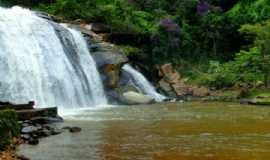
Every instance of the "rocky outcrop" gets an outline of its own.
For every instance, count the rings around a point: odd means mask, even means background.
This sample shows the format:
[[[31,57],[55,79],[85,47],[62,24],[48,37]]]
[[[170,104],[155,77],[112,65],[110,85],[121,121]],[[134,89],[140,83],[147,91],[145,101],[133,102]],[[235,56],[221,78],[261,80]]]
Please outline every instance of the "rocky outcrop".
[[[113,44],[106,42],[106,34],[102,34],[100,33],[107,32],[108,32],[108,28],[106,28],[106,26],[95,24],[85,24],[83,23],[78,25],[74,24],[69,24],[69,26],[75,28],[79,30],[84,34],[86,39],[88,39],[88,45],[91,51],[91,53],[99,69],[102,74],[102,79],[105,85],[106,90],[107,89],[112,89],[116,88],[120,78],[120,72],[122,65],[128,62],[128,58],[124,55],[120,49]],[[100,34],[95,34],[98,33]]]
[[[111,32],[111,28],[108,26],[104,24],[100,23],[92,23],[91,25],[90,23],[91,30],[96,33],[107,33]]]
[[[160,79],[158,83],[160,89],[164,92],[169,96],[174,97],[181,97],[189,95],[189,96],[202,97],[208,96],[210,94],[208,89],[204,87],[197,86],[191,85],[187,85],[184,80],[178,72],[173,68],[172,64],[165,64],[163,65],[158,67],[158,72]]]

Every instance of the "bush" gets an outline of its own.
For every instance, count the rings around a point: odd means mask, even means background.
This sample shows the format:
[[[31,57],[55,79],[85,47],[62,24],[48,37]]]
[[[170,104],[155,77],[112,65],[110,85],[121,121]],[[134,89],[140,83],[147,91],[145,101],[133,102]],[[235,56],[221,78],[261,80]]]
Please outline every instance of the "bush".
[[[259,48],[253,48],[248,51],[240,51],[236,56],[235,60],[222,64],[216,61],[211,61],[209,67],[208,73],[204,76],[200,80],[202,84],[217,88],[218,89],[226,87],[231,87],[235,85],[249,84],[252,85],[256,84],[256,82],[261,81],[263,80],[264,74],[263,64],[261,63],[262,59],[261,55],[258,49]]]
[[[19,134],[19,126],[17,122],[17,115],[15,111],[11,110],[2,110],[4,111],[0,111],[0,150],[3,150],[5,147],[6,146],[10,144],[11,140],[13,137],[17,137]]]
[[[119,45],[118,48],[120,48],[125,55],[130,56],[135,56],[133,55],[139,56],[143,54],[143,53],[142,49],[139,49],[139,48],[127,45]]]

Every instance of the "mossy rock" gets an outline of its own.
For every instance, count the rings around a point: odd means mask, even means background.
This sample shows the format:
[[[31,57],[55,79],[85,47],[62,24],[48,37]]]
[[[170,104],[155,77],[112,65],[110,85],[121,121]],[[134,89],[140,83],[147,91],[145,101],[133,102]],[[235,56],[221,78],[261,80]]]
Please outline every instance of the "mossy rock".
[[[13,137],[17,137],[19,134],[20,127],[19,126],[16,112],[13,110],[4,110],[0,111],[0,150],[3,150],[6,146],[10,144],[11,140]]]

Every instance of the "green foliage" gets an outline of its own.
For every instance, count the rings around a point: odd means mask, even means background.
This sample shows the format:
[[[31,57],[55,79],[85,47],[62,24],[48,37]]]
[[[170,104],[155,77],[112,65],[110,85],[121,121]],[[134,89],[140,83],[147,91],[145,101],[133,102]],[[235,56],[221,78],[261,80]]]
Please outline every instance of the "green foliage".
[[[12,137],[17,137],[19,134],[19,126],[17,122],[17,115],[15,111],[11,110],[4,110],[0,111],[0,150],[4,149],[5,146],[9,144]]]
[[[202,84],[217,88],[231,87],[235,85],[249,84],[252,85],[259,81],[262,81],[263,79],[264,72],[262,62],[261,64],[262,58],[258,48],[253,48],[248,51],[240,51],[236,56],[235,60],[222,64],[218,63],[220,62],[212,61],[210,63],[208,73],[206,76],[202,77],[201,76],[201,80]]]
[[[254,39],[252,46],[254,46],[258,48],[260,52],[261,61],[260,64],[261,64],[264,75],[264,83],[268,86],[270,86],[270,45],[269,47],[270,41],[270,20],[266,21],[264,21],[264,22],[253,25],[246,24],[241,27],[240,32],[245,34],[250,38],[251,36],[253,40]]]
[[[123,51],[124,54],[128,56],[133,55],[131,56],[137,55],[138,56],[143,54],[143,51],[140,49],[139,48],[127,45],[119,45],[121,46],[117,46]]]
[[[251,0],[253,1],[247,0],[242,0],[242,1],[236,4],[231,10],[227,12],[227,15],[230,19],[233,24],[238,26],[242,24],[254,22],[258,22],[270,18],[270,1],[268,0]]]

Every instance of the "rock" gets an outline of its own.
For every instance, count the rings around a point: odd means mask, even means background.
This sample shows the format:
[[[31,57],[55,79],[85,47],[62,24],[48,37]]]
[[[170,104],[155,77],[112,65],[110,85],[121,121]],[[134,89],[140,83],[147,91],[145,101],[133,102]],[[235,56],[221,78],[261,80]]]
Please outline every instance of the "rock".
[[[30,124],[28,123],[22,122],[21,126],[24,127],[30,126]]]
[[[163,79],[162,79],[158,82],[161,89],[166,92],[171,92],[173,89],[170,84]]]
[[[16,111],[16,112],[18,115],[18,119],[21,120],[29,120],[35,117],[57,117],[58,115],[57,107],[53,107],[49,108],[45,108],[31,109],[25,109]]]
[[[159,75],[162,77],[166,77],[167,78],[167,82],[168,81],[180,80],[181,78],[181,77],[177,71],[173,68],[172,64],[168,63],[169,64],[165,64],[160,67],[159,71]]]
[[[240,104],[244,105],[253,104],[254,102],[252,100],[246,99],[240,99]]]
[[[51,125],[47,124],[43,124],[42,127],[43,128],[48,129],[46,130],[51,130],[53,127]]]
[[[21,155],[17,156],[17,159],[20,160],[30,160],[30,158],[24,156],[24,155]]]
[[[38,135],[41,137],[47,137],[51,135],[51,131],[45,128],[42,129],[42,130],[38,132]]]
[[[35,102],[31,101],[29,103],[25,104],[15,104],[8,102],[1,102],[0,105],[0,110],[11,109],[18,111],[21,110],[34,109]]]
[[[72,127],[68,130],[72,133],[76,133],[81,132],[81,128],[79,127]]]
[[[142,94],[137,92],[130,91],[128,92],[123,93],[123,95],[124,101],[128,104],[132,104],[130,105],[137,104],[148,104],[154,102],[154,99],[150,96]]]
[[[28,127],[23,127],[21,131],[22,134],[29,134],[33,133],[37,131],[37,128],[33,126],[26,126]]]
[[[94,52],[98,51],[99,47],[99,45],[95,44],[91,44],[89,48],[91,52]]]
[[[165,64],[161,66],[160,65],[158,72],[159,70],[159,75],[161,79],[159,81],[159,86],[162,91],[166,93],[166,95],[173,97],[182,97],[187,96],[202,97],[209,96],[210,93],[208,89],[207,88],[194,85],[189,85],[185,83],[186,79],[181,78],[181,75],[175,70],[171,64]]]
[[[70,130],[72,128],[68,126],[64,126],[63,128],[62,126],[62,130]]]
[[[24,140],[28,140],[32,137],[28,134],[21,134],[21,138]]]
[[[102,67],[102,69],[103,71],[106,76],[105,83],[106,88],[111,88],[109,89],[116,88],[118,83],[120,79],[120,72],[121,66],[119,65],[111,64],[107,64]]]
[[[240,90],[239,97],[238,95],[239,98],[248,96],[249,92],[249,88],[247,87],[242,87]]]
[[[30,138],[30,141],[29,139],[28,144],[33,145],[38,145],[39,144],[39,140],[36,138]]]
[[[34,135],[33,133],[31,137],[35,139],[41,138],[36,134],[38,133],[34,133]]]
[[[62,130],[57,128],[53,128],[55,129],[52,129],[51,134],[53,135],[57,135],[62,133]]]
[[[176,94],[178,97],[184,97],[182,96],[192,95],[193,93],[192,89],[191,91],[190,88],[181,82],[180,84],[180,82],[172,85],[173,89],[173,90]]]
[[[31,118],[31,121],[36,124],[49,124],[54,123],[63,122],[63,119],[62,118],[58,116],[59,117],[37,117]]]
[[[92,55],[95,60],[98,67],[103,67],[104,65],[111,64],[120,65],[128,62],[128,58],[122,54],[121,53],[120,51],[116,52],[118,51],[109,50],[107,51],[102,51],[92,52]]]
[[[104,24],[98,23],[94,23],[90,24],[91,26],[91,30],[96,33],[107,33],[111,32],[111,31],[110,27]]]
[[[203,97],[211,95],[210,94],[209,89],[208,89],[204,87],[196,87],[196,86],[192,88],[193,94],[193,96],[199,97]]]
[[[35,124],[35,126],[39,132],[40,131],[43,129],[42,125],[38,124]]]
[[[130,85],[126,83],[119,83],[116,89],[115,87],[113,90],[109,90],[107,93],[108,98],[110,103],[123,104],[127,104],[127,103],[123,95],[126,92],[132,91],[135,92],[139,92],[139,90],[135,87],[132,85]],[[123,80],[123,78],[120,79]]]

